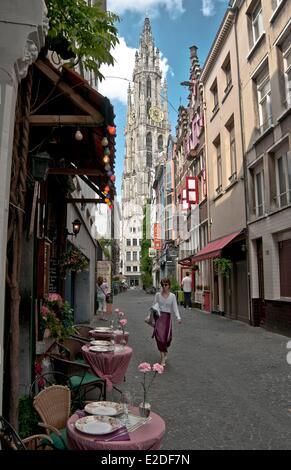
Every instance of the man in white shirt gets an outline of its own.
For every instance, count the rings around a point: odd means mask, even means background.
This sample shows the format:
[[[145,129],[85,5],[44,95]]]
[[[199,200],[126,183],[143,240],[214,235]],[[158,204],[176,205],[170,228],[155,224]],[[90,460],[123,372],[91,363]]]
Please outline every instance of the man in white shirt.
[[[183,279],[181,285],[182,289],[184,293],[184,308],[187,308],[187,305],[190,309],[191,307],[191,300],[192,282],[191,278],[188,271],[187,273],[186,271],[186,275]]]

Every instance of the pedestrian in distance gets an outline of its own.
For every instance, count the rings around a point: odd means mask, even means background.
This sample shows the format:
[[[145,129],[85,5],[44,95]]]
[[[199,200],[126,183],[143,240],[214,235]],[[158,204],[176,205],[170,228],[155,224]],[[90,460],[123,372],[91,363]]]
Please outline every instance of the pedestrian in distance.
[[[190,276],[189,272],[186,272],[186,275],[182,280],[181,286],[184,293],[184,308],[187,308],[187,305],[190,309],[191,307],[191,298],[192,284],[192,280]]]
[[[106,314],[107,307],[106,306],[106,293],[104,288],[103,277],[99,276],[97,280],[96,290],[98,307],[97,308],[97,315],[98,313],[100,315],[99,319],[102,320],[107,321]]]
[[[161,292],[155,294],[154,302],[153,307],[158,303],[160,316],[156,320],[152,337],[155,337],[156,343],[161,356],[161,365],[165,366],[166,364],[168,349],[170,347],[172,339],[172,314],[175,314],[179,324],[181,324],[181,317],[179,312],[176,298],[175,294],[170,292],[170,286],[171,284],[169,278],[165,278],[161,280]]]

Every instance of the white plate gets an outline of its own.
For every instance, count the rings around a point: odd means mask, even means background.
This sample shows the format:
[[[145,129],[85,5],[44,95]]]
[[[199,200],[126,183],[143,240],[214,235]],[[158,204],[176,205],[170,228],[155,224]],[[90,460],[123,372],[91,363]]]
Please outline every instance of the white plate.
[[[90,415],[85,417],[79,418],[75,423],[75,427],[80,431],[87,434],[96,435],[102,435],[110,433],[118,429],[123,426],[121,422],[117,419],[112,417],[106,416],[94,416]]]
[[[114,346],[89,346],[89,351],[96,352],[110,352],[114,351]]]
[[[94,346],[98,346],[105,347],[111,346],[111,342],[110,341],[102,340],[92,340],[91,342],[90,340],[90,345]]]
[[[92,402],[86,405],[84,409],[88,413],[93,415],[106,416],[115,416],[120,414],[124,412],[124,407],[122,403],[111,402],[107,401],[102,401],[98,402]]]
[[[110,332],[113,330],[109,327],[97,327],[92,331],[99,332]]]

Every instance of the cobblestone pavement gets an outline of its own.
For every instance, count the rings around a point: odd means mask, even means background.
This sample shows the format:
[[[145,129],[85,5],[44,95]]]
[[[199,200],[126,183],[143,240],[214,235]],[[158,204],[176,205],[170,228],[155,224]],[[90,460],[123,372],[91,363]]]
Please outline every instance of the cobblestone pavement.
[[[211,315],[196,309],[186,310],[181,307],[182,324],[178,325],[174,317],[173,328],[173,341],[170,349],[165,374],[156,377],[150,391],[150,401],[153,409],[163,417],[166,423],[166,432],[161,449],[174,450],[217,449],[291,449],[291,397],[290,390],[291,367],[286,360],[288,338],[259,328],[254,328],[242,323]],[[151,337],[152,329],[143,322],[153,298],[140,290],[133,290],[114,297],[114,308],[123,309],[128,320],[129,343],[135,350],[122,388],[133,391],[136,406],[142,399],[142,388],[140,382],[142,375],[137,368],[138,364],[144,361],[152,363],[159,361],[159,355],[154,341]]]

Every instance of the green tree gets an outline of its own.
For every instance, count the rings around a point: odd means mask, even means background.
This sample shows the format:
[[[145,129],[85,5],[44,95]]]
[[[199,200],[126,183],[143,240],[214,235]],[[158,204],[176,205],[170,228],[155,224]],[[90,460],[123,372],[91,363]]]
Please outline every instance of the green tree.
[[[70,48],[75,54],[78,60],[82,62],[83,67],[88,70],[94,71],[100,80],[104,78],[99,69],[102,64],[114,65],[114,59],[110,52],[111,48],[115,46],[119,41],[117,35],[117,29],[114,25],[114,22],[119,21],[119,17],[111,12],[103,11],[98,3],[92,6],[88,6],[85,0],[46,0],[50,28],[48,34],[49,38],[64,37],[70,44]]]
[[[141,264],[140,262],[142,276],[141,274],[143,284],[146,288],[152,286],[152,258],[149,257],[149,249],[151,246],[151,240],[147,238],[146,228],[147,226],[147,211],[146,209],[147,205],[145,205],[143,212],[143,237],[141,243]]]

